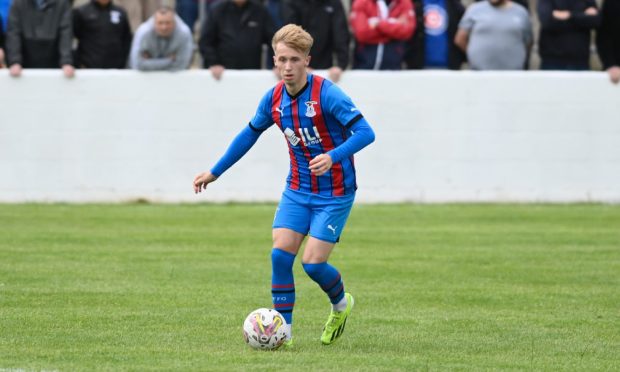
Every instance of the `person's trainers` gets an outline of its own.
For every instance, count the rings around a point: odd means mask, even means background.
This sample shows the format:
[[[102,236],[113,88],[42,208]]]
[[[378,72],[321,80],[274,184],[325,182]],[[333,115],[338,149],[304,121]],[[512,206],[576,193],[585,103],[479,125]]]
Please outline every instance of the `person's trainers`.
[[[338,339],[344,331],[347,319],[350,314],[352,309],[354,305],[354,299],[349,293],[345,293],[345,297],[347,300],[347,306],[345,310],[340,312],[336,311],[332,311],[324,328],[321,338],[321,342],[326,345],[328,345],[332,343]]]
[[[293,339],[291,338],[289,339],[288,339],[282,344],[282,348],[286,350],[287,349],[289,350],[293,348]]]

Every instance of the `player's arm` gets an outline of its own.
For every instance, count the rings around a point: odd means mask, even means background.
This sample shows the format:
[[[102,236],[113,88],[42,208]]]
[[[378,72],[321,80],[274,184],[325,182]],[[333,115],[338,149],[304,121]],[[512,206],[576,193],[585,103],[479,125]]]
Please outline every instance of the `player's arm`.
[[[262,131],[257,129],[250,124],[243,129],[234,139],[223,156],[210,171],[201,173],[195,177],[193,184],[195,193],[198,193],[207,188],[208,184],[215,181],[222,174],[244,156],[259,138]]]
[[[360,115],[358,120],[352,125],[348,127],[352,134],[351,136],[340,145],[324,154],[318,155],[309,162],[311,172],[318,176],[322,175],[331,169],[332,165],[350,157],[370,144],[375,141],[375,134],[368,122]]]
[[[341,161],[351,156],[371,143],[375,140],[375,135],[370,125],[355,106],[349,97],[335,85],[332,85],[326,89],[325,94],[322,99],[328,112],[330,112],[345,128],[351,135],[342,143],[338,146],[324,154],[319,155],[309,162],[311,172],[318,176],[322,175],[331,169],[332,165]]]

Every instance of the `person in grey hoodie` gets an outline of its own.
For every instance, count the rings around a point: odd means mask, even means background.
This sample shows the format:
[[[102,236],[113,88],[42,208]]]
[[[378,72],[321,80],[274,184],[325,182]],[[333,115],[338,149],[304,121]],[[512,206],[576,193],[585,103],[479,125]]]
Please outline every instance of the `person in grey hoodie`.
[[[154,15],[154,19],[153,28],[144,34],[139,45],[139,52],[137,58],[137,69],[144,71],[175,71],[188,69],[191,62],[193,51],[193,42],[191,33],[188,33],[176,24],[175,13],[170,7],[161,7]]]

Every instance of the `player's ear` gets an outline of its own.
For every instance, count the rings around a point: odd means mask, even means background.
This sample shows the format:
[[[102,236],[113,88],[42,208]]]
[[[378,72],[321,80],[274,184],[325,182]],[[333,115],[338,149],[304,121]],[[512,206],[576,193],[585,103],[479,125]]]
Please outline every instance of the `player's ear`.
[[[311,56],[309,55],[306,57],[305,66],[308,67],[311,59]]]

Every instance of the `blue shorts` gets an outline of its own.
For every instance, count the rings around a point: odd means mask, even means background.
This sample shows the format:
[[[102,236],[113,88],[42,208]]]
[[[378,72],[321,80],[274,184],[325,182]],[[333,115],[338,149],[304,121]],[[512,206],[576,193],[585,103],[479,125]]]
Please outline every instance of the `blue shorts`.
[[[274,216],[273,228],[287,228],[304,235],[309,235],[320,240],[335,243],[339,241],[339,238],[345,225],[353,204],[355,194],[338,197],[327,197],[313,194],[309,194],[287,189],[283,192],[282,197]]]

